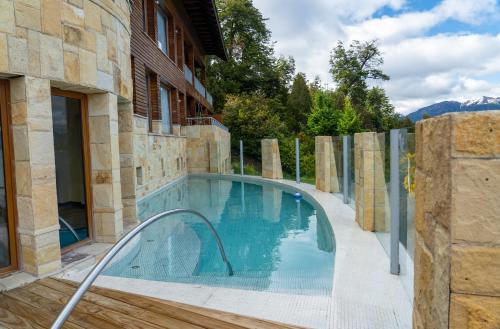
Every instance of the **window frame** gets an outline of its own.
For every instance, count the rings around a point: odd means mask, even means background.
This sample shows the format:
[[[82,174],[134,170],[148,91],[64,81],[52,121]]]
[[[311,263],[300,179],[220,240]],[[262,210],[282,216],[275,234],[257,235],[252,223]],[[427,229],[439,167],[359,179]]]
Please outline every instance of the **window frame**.
[[[169,18],[166,12],[158,5],[156,9],[156,38],[156,42],[158,47],[165,55],[169,56],[169,34],[168,36],[169,28]],[[160,41],[160,34],[161,28],[160,30],[159,18],[162,17],[164,21],[164,27],[163,31],[165,35],[165,45],[164,50],[161,46]]]
[[[172,134],[172,97],[171,92],[172,94],[172,88],[168,86],[168,85],[164,83],[160,83],[160,107],[162,123],[161,125],[162,133],[168,135]],[[168,129],[166,129],[165,122],[164,120],[165,116],[163,105],[163,91],[167,91],[167,99],[166,104],[168,108]]]

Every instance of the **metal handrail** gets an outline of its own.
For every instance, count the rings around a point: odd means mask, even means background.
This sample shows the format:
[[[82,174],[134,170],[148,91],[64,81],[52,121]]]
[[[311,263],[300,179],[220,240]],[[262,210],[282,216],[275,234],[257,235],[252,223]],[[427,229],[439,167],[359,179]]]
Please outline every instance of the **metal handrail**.
[[[162,218],[181,213],[191,213],[201,218],[206,223],[216,240],[221,255],[227,267],[229,276],[233,276],[233,270],[227,258],[220,238],[213,226],[207,218],[197,211],[185,209],[176,209],[174,210],[166,211],[154,216],[143,222],[128,233],[119,240],[94,267],[87,275],[71,298],[60,313],[52,325],[50,329],[60,329],[63,325],[85,293],[116,254],[132,239],[145,228]]]
[[[229,131],[229,129],[223,124],[216,119],[212,117],[188,117],[187,120],[187,125],[189,126],[202,125],[211,125],[216,126],[220,128],[225,131]]]
[[[77,240],[78,241],[80,241],[81,240],[77,233],[76,232],[70,224],[65,220],[61,217],[59,215],[59,220],[62,224],[68,228],[68,229],[74,236]]]

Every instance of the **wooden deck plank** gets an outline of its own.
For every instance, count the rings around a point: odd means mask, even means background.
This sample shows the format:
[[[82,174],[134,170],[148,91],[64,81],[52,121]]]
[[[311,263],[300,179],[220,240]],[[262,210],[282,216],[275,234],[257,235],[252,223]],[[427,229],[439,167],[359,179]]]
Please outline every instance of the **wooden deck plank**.
[[[0,328],[19,329],[42,329],[44,328],[23,318],[5,309],[0,308]]]
[[[139,319],[147,319],[147,322],[158,325],[164,328],[166,327],[172,329],[201,329],[205,327],[193,325],[177,319],[160,314],[152,312],[146,309],[140,308],[130,304],[88,291],[84,296],[82,300],[84,300],[95,305],[98,305],[111,310]],[[51,279],[47,279],[39,281],[40,284],[70,296],[75,292],[76,287],[68,284],[62,281]]]
[[[179,329],[283,329],[296,327],[215,310],[147,297],[114,290],[96,287],[92,287],[78,304],[64,325],[64,329],[122,329],[157,329],[162,328]],[[57,315],[75,291],[78,284],[74,282],[60,279],[44,279],[20,288],[5,292],[0,294],[0,328],[17,329],[40,329],[49,328]]]
[[[62,308],[62,304],[55,303],[48,299],[32,293],[28,291],[24,288],[19,288],[9,292],[4,292],[5,295],[24,302],[31,306],[33,312],[37,312],[42,309],[55,314],[58,314]],[[119,329],[119,326],[114,326],[109,322],[95,317],[91,314],[83,312],[76,308],[71,314],[68,320],[85,328],[106,328]]]
[[[132,317],[128,315],[90,303],[82,299],[77,305],[75,309],[92,314],[96,317],[109,322],[118,327],[128,329],[163,329],[163,327],[147,322],[141,319]],[[41,296],[45,296],[50,299],[63,305],[67,303],[70,297],[70,296],[42,285],[38,281],[25,287],[30,291]]]
[[[48,328],[52,324],[56,317],[56,313],[50,313],[38,308],[35,313],[30,305],[5,295],[0,299],[0,309],[7,310],[27,320],[32,323],[36,324],[42,328]],[[68,321],[65,324],[64,329],[85,329],[84,327],[80,326]]]
[[[200,321],[199,324],[211,325],[210,328],[247,328],[270,329],[281,329],[286,328],[295,329],[300,327],[278,323],[271,321],[254,318],[221,311],[164,300],[151,297],[132,294],[110,289],[93,286],[89,290],[98,294],[127,302],[139,307],[148,309],[155,312],[165,312],[184,321]],[[76,287],[78,283],[66,280],[60,280]],[[218,319],[220,323],[211,323],[214,321],[205,322],[208,319]],[[222,321],[225,326],[220,326]]]

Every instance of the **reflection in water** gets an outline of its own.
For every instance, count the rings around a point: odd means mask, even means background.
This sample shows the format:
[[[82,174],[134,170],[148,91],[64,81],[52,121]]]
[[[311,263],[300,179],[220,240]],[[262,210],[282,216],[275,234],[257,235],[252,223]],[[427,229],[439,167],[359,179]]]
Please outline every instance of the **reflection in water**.
[[[234,277],[228,277],[215,241],[205,224],[190,215],[182,215],[156,223],[141,236],[139,251],[113,267],[108,274],[121,276],[142,278],[146,277],[154,280],[196,283],[246,289],[301,293],[326,294],[331,293],[335,247],[332,230],[325,216],[319,212],[306,200],[296,200],[292,194],[270,185],[258,185],[226,180],[190,178],[143,201],[139,206],[140,219],[145,219],[164,210],[179,208],[187,208],[196,210],[207,216],[220,236],[235,273]],[[172,196],[177,196],[176,191],[183,191],[180,200]],[[131,267],[139,264],[140,268],[134,272]]]

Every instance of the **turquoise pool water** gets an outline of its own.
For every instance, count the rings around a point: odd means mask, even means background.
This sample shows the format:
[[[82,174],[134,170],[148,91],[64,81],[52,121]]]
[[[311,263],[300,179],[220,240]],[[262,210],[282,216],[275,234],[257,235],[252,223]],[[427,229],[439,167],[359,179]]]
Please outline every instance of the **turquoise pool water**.
[[[176,215],[154,224],[141,233],[134,244],[118,255],[118,260],[105,271],[105,275],[161,281],[202,284],[223,287],[287,293],[325,295],[331,294],[334,267],[335,243],[331,226],[321,209],[316,209],[310,200],[295,198],[293,190],[284,190],[274,185],[205,178],[188,178],[141,201],[139,205],[139,217],[143,220],[165,210],[180,208],[187,208],[199,211],[209,219],[219,234],[235,274],[230,278],[213,237],[205,224],[192,215]]]

